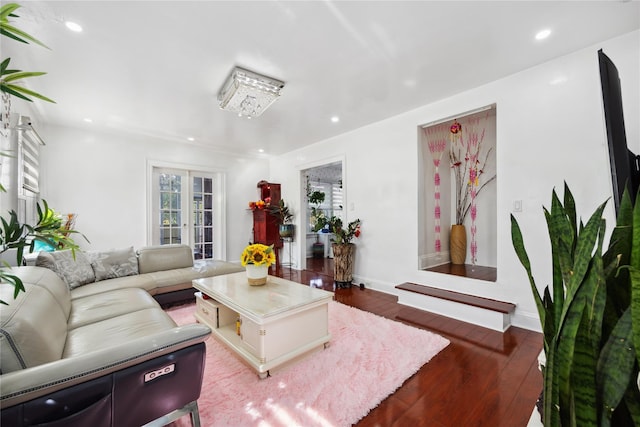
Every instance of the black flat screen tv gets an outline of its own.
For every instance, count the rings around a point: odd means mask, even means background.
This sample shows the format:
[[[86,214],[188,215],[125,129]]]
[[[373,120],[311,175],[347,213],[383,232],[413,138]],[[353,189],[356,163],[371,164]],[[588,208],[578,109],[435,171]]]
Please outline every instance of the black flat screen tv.
[[[608,56],[600,49],[598,53],[601,84],[608,145],[615,210],[617,215],[625,186],[627,187],[632,200],[634,200],[640,184],[640,157],[628,149],[626,136],[622,102],[621,84],[617,68]]]

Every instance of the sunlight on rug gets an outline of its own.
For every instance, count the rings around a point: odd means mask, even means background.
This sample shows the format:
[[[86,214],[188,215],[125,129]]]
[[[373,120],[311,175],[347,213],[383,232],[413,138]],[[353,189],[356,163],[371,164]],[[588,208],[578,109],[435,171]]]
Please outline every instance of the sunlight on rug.
[[[350,426],[362,418],[447,345],[449,341],[438,335],[332,301],[329,305],[329,327],[332,337],[328,348],[314,352],[300,360],[275,372],[268,379],[260,380],[255,372],[237,359],[235,355],[211,337],[206,341],[207,353],[202,393],[198,401],[202,427],[225,426],[234,427],[247,426],[282,427],[286,426],[327,427]],[[196,305],[187,305],[166,310],[179,325],[196,322],[193,314]],[[189,417],[183,417],[172,425],[183,427],[191,425]]]

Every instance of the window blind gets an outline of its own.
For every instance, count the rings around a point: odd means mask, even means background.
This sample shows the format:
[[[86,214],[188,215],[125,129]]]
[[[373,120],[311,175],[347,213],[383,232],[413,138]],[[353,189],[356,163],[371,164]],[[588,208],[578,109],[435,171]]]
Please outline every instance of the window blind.
[[[19,155],[22,186],[24,189],[35,193],[39,193],[39,153],[40,145],[45,145],[40,137],[35,131],[27,117],[22,117],[18,129],[20,130],[19,135]]]

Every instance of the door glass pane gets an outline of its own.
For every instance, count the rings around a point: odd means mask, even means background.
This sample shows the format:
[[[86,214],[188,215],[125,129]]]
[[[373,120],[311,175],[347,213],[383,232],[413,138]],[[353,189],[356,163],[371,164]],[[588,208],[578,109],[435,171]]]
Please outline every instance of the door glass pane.
[[[181,205],[181,188],[182,176],[170,173],[162,173],[158,175],[158,188],[159,192],[158,196],[159,228],[159,244],[176,244],[182,242],[181,229],[182,222]]]
[[[213,187],[212,178],[202,177],[193,177],[193,192],[192,196],[193,212],[194,258],[199,259],[209,259],[213,258],[213,234],[212,230],[213,208],[213,195],[212,191]]]

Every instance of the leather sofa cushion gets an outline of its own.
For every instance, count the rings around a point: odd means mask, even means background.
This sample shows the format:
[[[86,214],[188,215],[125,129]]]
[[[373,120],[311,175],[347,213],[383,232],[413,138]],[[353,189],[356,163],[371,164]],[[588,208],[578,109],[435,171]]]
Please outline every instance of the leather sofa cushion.
[[[193,256],[191,248],[186,245],[177,244],[175,245],[161,245],[144,247],[138,250],[139,274],[182,268],[193,266]]]
[[[152,294],[168,292],[179,289],[188,289],[191,285],[192,280],[211,276],[238,272],[246,270],[242,266],[222,261],[207,260],[205,261],[196,261],[192,267],[146,273],[152,277],[157,288]]]
[[[87,284],[81,287],[75,288],[71,293],[71,299],[74,300],[78,298],[90,295],[93,295],[105,292],[110,292],[114,290],[128,288],[138,288],[143,289],[151,293],[155,292],[156,285],[154,282],[152,277],[148,275],[134,275],[106,280],[98,282]]]
[[[0,368],[3,374],[39,365],[61,359],[67,335],[67,321],[70,309],[68,293],[66,289],[67,301],[63,301],[66,285],[52,271],[35,267],[22,267],[13,271],[23,280],[25,291],[18,294],[17,298],[13,300],[13,286],[5,283],[0,284],[0,294],[3,300],[10,301],[9,306],[4,306],[0,312]]]
[[[72,308],[68,322],[68,329],[72,329],[96,322],[119,316],[127,313],[149,308],[157,308],[158,304],[151,295],[139,288],[125,288],[74,299]]]
[[[175,322],[159,307],[140,310],[75,328],[68,331],[62,357],[68,358],[85,354],[100,348],[106,348],[113,347],[124,342],[130,342],[176,327]]]

